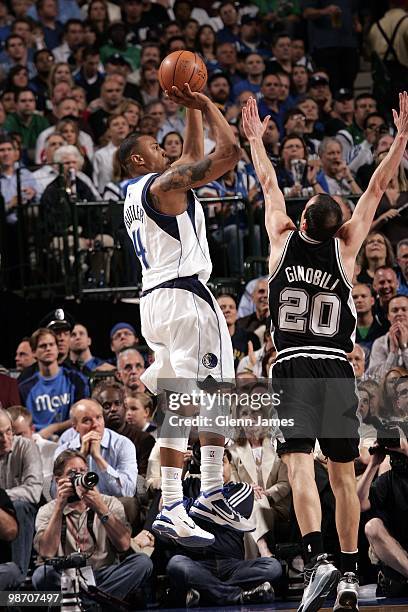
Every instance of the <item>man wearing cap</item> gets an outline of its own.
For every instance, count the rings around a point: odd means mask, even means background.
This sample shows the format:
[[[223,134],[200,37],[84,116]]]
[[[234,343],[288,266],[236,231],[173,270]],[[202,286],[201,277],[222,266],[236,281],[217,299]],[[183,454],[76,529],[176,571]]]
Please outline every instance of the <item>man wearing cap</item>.
[[[354,146],[348,154],[346,160],[351,171],[355,174],[362,165],[367,164],[371,164],[373,161],[373,153],[379,140],[382,135],[389,133],[385,118],[378,112],[368,114],[363,123],[365,139],[359,144]]]
[[[245,54],[256,53],[264,57],[269,57],[270,55],[269,51],[262,46],[262,41],[260,37],[260,25],[261,21],[258,15],[245,14],[241,18],[241,25],[239,47],[239,52]]]
[[[111,349],[114,354],[115,352],[115,360],[118,355],[120,351],[126,348],[131,348],[139,343],[139,339],[136,334],[135,328],[129,323],[125,322],[120,322],[115,324],[112,328],[110,332]]]
[[[325,129],[327,136],[334,136],[341,130],[345,130],[351,127],[353,121],[354,107],[354,101],[353,92],[345,88],[342,88],[336,92],[334,96],[333,109],[331,114],[332,119],[326,123]]]
[[[319,71],[311,76],[309,80],[309,93],[318,105],[319,109],[319,117],[321,121],[325,123],[331,119],[331,115],[333,102],[333,99],[329,84],[329,77],[325,72]]]
[[[60,367],[58,363],[58,350],[56,333],[50,328],[42,327],[35,331],[30,338],[30,344],[38,365],[38,370],[29,377],[19,382],[19,390],[23,405],[29,409],[33,416],[33,423],[36,429],[44,438],[48,438],[55,434],[58,435],[70,426],[69,411],[72,404],[78,400],[89,396],[89,388],[86,379],[77,371]]]

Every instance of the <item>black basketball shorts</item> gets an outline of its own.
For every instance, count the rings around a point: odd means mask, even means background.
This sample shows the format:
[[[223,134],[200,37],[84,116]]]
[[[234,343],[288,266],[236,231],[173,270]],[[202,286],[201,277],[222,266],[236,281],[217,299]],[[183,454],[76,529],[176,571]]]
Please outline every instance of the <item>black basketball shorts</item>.
[[[272,386],[273,392],[279,394],[279,403],[276,408],[280,424],[279,428],[282,435],[278,436],[277,449],[279,455],[296,452],[309,453],[313,450],[317,438],[323,454],[334,462],[349,462],[359,456],[359,428],[360,422],[357,416],[358,400],[353,369],[342,351],[319,348],[308,350],[301,348],[281,351],[271,369]]]

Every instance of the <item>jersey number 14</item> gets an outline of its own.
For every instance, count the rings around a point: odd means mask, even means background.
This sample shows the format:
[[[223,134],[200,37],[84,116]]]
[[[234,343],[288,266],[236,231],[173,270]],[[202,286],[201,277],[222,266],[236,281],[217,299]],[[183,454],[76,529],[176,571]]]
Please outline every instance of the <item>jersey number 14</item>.
[[[146,250],[142,242],[140,232],[140,228],[133,231],[132,235],[133,237],[133,242],[136,254],[140,260],[144,268],[147,269],[150,267],[147,261],[146,256]]]
[[[306,333],[308,327],[314,335],[321,336],[332,337],[338,333],[339,327],[341,304],[339,297],[335,294],[331,293],[319,293],[313,296],[311,300],[306,291],[301,289],[284,288],[280,294],[279,321],[279,330],[287,332]]]

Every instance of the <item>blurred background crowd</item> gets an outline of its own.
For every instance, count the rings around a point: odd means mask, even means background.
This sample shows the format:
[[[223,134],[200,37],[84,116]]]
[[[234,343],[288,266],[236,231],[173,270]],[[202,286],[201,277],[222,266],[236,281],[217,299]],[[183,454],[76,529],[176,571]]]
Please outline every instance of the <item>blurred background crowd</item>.
[[[88,551],[98,584],[108,593],[125,598],[142,589],[148,602],[191,604],[198,601],[222,604],[256,601],[263,595],[257,588],[268,580],[280,596],[296,593],[303,565],[286,470],[275,453],[274,432],[256,426],[259,414],[267,416],[269,408],[238,401],[233,413],[248,420],[231,434],[224,458],[224,479],[246,504],[239,511],[256,521],[257,531],[236,540],[217,530],[216,543],[203,560],[156,539],[150,527],[160,502],[159,454],[155,438],[162,416],[161,404],[145,388],[139,378],[154,357],[143,343],[139,318],[140,268],[122,221],[123,201],[128,180],[117,162],[118,145],[131,131],[154,136],[173,161],[182,154],[185,110],[163,96],[157,77],[160,62],[169,52],[187,49],[201,53],[209,74],[206,92],[228,119],[243,150],[236,168],[198,191],[204,207],[214,270],[211,283],[228,324],[234,350],[238,395],[254,397],[267,391],[265,379],[276,354],[270,332],[267,273],[268,242],[264,231],[263,200],[241,124],[241,109],[250,95],[256,98],[261,117],[271,116],[263,139],[286,199],[289,216],[297,223],[306,200],[315,193],[329,192],[340,203],[345,221],[351,217],[356,201],[393,141],[392,107],[398,108],[397,94],[408,85],[408,1],[323,0],[153,1],[0,0],[0,224],[2,345],[0,351],[0,583],[3,589],[28,583],[44,590],[59,584],[40,565],[45,558],[74,552],[84,522],[75,523],[82,510],[67,498],[63,484],[71,473],[93,471],[99,475],[98,493],[93,490],[96,540],[84,537],[80,549]],[[357,377],[360,400],[360,457],[355,461],[362,515],[360,546],[362,583],[377,583],[377,592],[390,596],[408,595],[408,531],[402,518],[408,507],[408,180],[408,154],[384,194],[356,267],[352,295],[358,315],[355,349],[349,356]],[[326,551],[339,554],[333,498],[324,457],[315,449],[316,478],[321,497]],[[196,497],[200,460],[195,434],[185,458],[185,496]],[[49,523],[54,526],[72,505],[74,529],[50,541]],[[205,125],[205,152],[213,148],[211,125]],[[112,512],[114,527],[101,520]],[[222,559],[226,572],[212,571]],[[108,569],[115,566],[115,580],[109,581]],[[115,531],[116,519],[125,527]]]

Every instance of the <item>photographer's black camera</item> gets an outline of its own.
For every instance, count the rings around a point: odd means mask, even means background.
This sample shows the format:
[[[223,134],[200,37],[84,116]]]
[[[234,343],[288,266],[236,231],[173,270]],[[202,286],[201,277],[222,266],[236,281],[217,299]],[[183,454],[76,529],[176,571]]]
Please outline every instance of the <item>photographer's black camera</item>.
[[[76,493],[76,487],[80,486],[86,490],[90,490],[94,488],[97,484],[99,480],[98,475],[94,472],[88,472],[84,474],[79,472],[75,472],[70,474],[69,478],[73,486],[75,494],[67,500],[71,503],[80,500]]]
[[[400,420],[398,421],[387,421],[376,417],[374,425],[377,431],[377,447],[370,447],[368,452],[372,455],[376,453],[384,453],[389,454],[389,449],[400,448],[400,429],[408,438],[408,425],[407,421]]]

